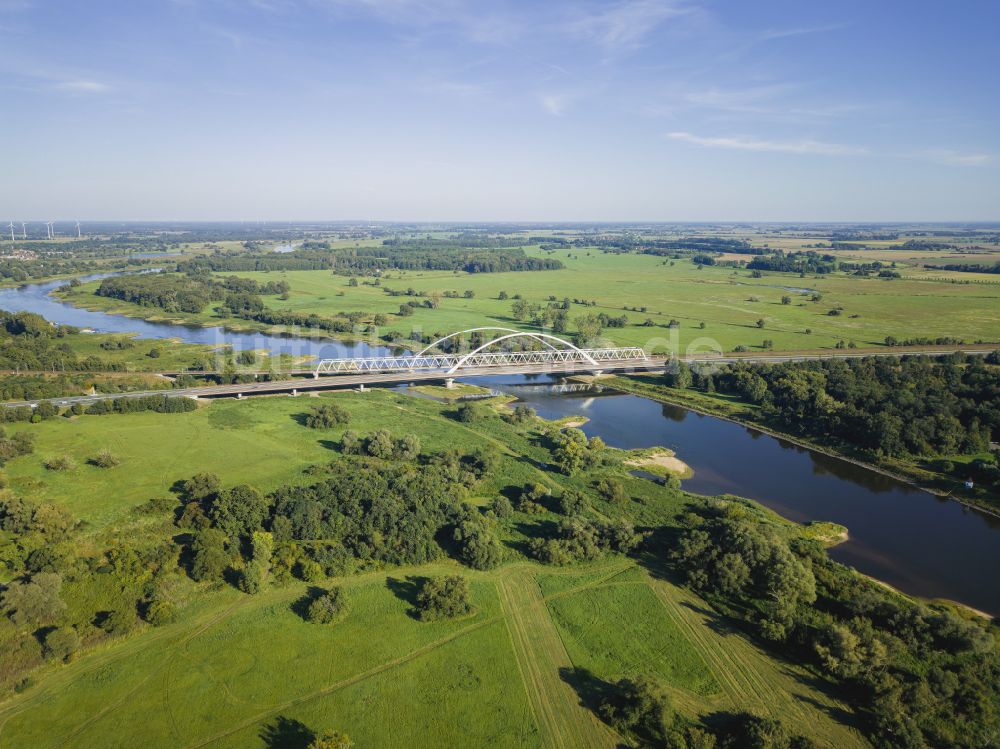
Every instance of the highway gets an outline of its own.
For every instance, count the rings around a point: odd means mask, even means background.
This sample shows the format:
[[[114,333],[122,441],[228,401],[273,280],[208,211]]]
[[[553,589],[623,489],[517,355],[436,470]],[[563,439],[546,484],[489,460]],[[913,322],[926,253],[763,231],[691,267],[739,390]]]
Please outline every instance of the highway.
[[[482,367],[465,369],[451,376],[440,370],[434,370],[352,374],[292,378],[274,381],[115,393],[61,397],[7,402],[1,405],[8,407],[28,406],[34,407],[44,400],[59,406],[68,406],[76,403],[89,404],[100,400],[161,395],[196,398],[235,397],[399,384],[413,382],[442,381],[450,378],[465,379],[479,376],[556,374],[561,375],[592,374],[597,370],[607,373],[655,371],[665,368],[671,358],[659,356],[641,360],[601,362],[599,367],[584,363],[539,364],[516,366]],[[692,364],[723,364],[741,361],[755,363],[775,363],[814,360],[917,355],[942,356],[957,352],[984,355],[995,349],[990,347],[957,347],[950,349],[864,351],[860,350],[839,350],[830,352],[738,355],[705,355],[681,357],[682,361]],[[313,370],[300,370],[301,375],[311,375]]]

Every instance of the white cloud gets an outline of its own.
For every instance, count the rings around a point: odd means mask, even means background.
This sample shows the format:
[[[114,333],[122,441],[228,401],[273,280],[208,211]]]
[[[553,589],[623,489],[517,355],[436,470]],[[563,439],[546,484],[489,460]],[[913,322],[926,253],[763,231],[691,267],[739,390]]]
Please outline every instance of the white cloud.
[[[767,140],[744,136],[722,137],[708,137],[680,131],[666,133],[667,138],[705,147],[762,152],[786,153],[801,155],[822,155],[827,156],[856,155],[866,153],[867,149],[842,144],[822,142],[808,139],[779,141]]]
[[[565,114],[568,103],[567,97],[557,94],[544,94],[539,96],[539,101],[543,109],[549,114],[555,116],[561,116]]]
[[[935,163],[951,166],[973,167],[989,165],[993,160],[993,155],[988,153],[965,153],[947,149],[935,149],[924,151],[920,156]]]
[[[52,86],[58,90],[73,93],[104,93],[111,90],[111,86],[101,82],[89,79],[77,79],[57,82]]]
[[[677,3],[666,0],[625,0],[605,9],[572,21],[567,27],[570,33],[590,40],[609,51],[624,51],[640,47],[644,38],[665,20],[690,13],[690,9]]]

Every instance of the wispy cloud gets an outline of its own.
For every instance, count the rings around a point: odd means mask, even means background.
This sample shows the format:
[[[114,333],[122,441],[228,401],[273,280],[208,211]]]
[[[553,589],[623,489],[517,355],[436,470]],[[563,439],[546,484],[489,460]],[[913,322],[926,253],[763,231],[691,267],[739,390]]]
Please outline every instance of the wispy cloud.
[[[932,149],[920,153],[921,157],[932,162],[949,166],[972,167],[986,166],[993,162],[994,158],[992,154],[983,152],[973,153],[961,152],[948,149]]]
[[[75,79],[71,80],[59,81],[53,84],[52,88],[56,90],[70,93],[85,94],[96,94],[110,92],[113,88],[108,84],[99,81],[88,79]]]
[[[800,155],[814,155],[833,156],[856,155],[867,153],[867,149],[843,144],[824,142],[807,139],[795,140],[767,140],[744,136],[722,137],[708,137],[682,131],[676,131],[665,134],[670,139],[703,147],[760,152],[786,153]]]
[[[569,102],[566,96],[559,94],[543,94],[539,96],[539,102],[543,110],[549,114],[555,116],[561,116],[565,114]]]
[[[607,8],[579,18],[571,22],[567,27],[571,34],[590,40],[609,52],[629,51],[641,47],[645,38],[667,19],[689,14],[693,10],[688,6],[666,0],[626,0]]]

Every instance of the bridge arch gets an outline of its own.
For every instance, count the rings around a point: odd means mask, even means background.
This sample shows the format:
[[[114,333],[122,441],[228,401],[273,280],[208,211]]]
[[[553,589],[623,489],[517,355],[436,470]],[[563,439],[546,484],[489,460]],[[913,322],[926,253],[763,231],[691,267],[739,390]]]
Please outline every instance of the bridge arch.
[[[413,355],[415,358],[423,356],[429,351],[445,341],[455,337],[471,333],[485,331],[489,330],[494,331],[503,331],[509,333],[514,333],[533,338],[551,349],[556,347],[539,336],[543,335],[499,326],[485,326],[454,332],[440,338],[427,346],[419,352]]]
[[[568,341],[552,335],[543,333],[532,333],[520,331],[517,331],[501,336],[490,341],[460,357],[456,363],[446,372],[453,375],[469,358],[478,354],[487,348],[502,341],[520,337],[525,337],[537,340],[545,339],[557,342],[580,355],[588,363],[598,366],[596,360],[589,354]],[[556,350],[555,346],[550,345],[551,349]]]

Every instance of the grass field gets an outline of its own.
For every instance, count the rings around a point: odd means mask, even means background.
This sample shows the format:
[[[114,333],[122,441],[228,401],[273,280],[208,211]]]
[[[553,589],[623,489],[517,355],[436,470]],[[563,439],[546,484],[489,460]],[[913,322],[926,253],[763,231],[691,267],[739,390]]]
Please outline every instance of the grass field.
[[[623,572],[617,561],[600,568],[596,579],[543,598],[534,566],[516,565],[488,575],[473,574],[474,615],[465,619],[427,624],[408,616],[409,602],[394,590],[406,577],[447,571],[438,565],[344,579],[350,607],[346,619],[330,628],[304,623],[293,606],[306,591],[300,583],[252,598],[221,590],[214,603],[179,624],[138,636],[66,666],[34,688],[0,706],[0,747],[294,747],[297,734],[331,729],[346,730],[359,746],[615,747],[620,740],[583,705],[585,690],[576,679],[582,672],[605,681],[636,671],[644,658],[652,658],[679,709],[694,715],[714,710],[748,708],[777,717],[828,747],[866,746],[857,731],[832,719],[845,708],[810,685],[808,673],[764,655],[740,635],[720,628],[700,600],[665,582],[651,579],[631,562]],[[640,602],[642,619],[624,627],[620,606],[590,608],[589,603]]]
[[[363,284],[351,288],[347,278],[321,270],[238,274],[262,281],[284,279],[292,286],[288,299],[265,298],[269,307],[326,315],[355,311],[390,315],[387,329],[409,334],[412,328],[426,333],[449,332],[485,325],[531,328],[511,316],[511,300],[498,300],[499,293],[520,294],[530,302],[545,303],[549,297],[597,301],[595,306],[571,305],[570,318],[590,313],[627,314],[630,323],[624,328],[605,328],[604,337],[615,344],[655,347],[709,348],[714,340],[727,352],[739,345],[758,347],[768,338],[779,351],[830,348],[841,340],[863,346],[882,344],[888,334],[900,339],[951,336],[971,341],[1000,339],[1000,283],[972,284],[930,280],[927,272],[915,270],[902,279],[888,280],[835,274],[800,278],[797,274],[765,273],[763,278],[751,279],[749,271],[718,267],[697,267],[688,260],[673,261],[647,255],[615,255],[583,250],[560,250],[555,253],[566,265],[563,270],[513,273],[390,272],[379,287]],[[67,299],[84,306],[143,317],[157,317],[157,311],[92,295],[95,284],[86,284],[68,293]],[[456,290],[461,298],[442,298],[437,309],[417,309],[411,317],[399,318],[394,314],[409,297],[390,297],[384,288],[432,293]],[[253,328],[246,320],[221,320],[208,308],[202,314],[170,316],[191,322]],[[821,302],[808,301],[813,290],[822,293]],[[839,317],[826,314],[833,308],[842,308]],[[470,300],[460,296],[467,290],[475,292]],[[622,309],[647,307],[645,313]],[[681,327],[667,327],[674,318]],[[782,304],[783,295],[791,298],[790,304]],[[648,318],[654,325],[641,326]]]
[[[310,625],[300,615],[310,584],[295,581],[250,597],[226,585],[195,585],[178,569],[168,587],[182,606],[179,622],[157,628],[140,625],[130,636],[106,639],[66,666],[42,665],[32,686],[0,703],[0,747],[302,747],[311,733],[332,729],[347,731],[359,746],[615,747],[622,739],[594,716],[589,685],[641,672],[656,674],[665,683],[677,708],[691,717],[746,708],[777,717],[828,747],[866,746],[852,726],[850,711],[820,689],[809,672],[770,656],[725,624],[702,600],[649,572],[643,561],[616,556],[566,568],[540,566],[515,552],[531,529],[518,520],[501,535],[509,547],[508,562],[491,572],[476,572],[450,561],[415,567],[377,570],[320,584],[344,586],[349,606],[345,618],[333,626]],[[316,431],[299,423],[309,407],[329,398],[347,406],[352,416],[349,427],[363,433],[377,427],[419,434],[425,451],[445,449],[460,440],[465,450],[487,445],[499,452],[498,468],[477,487],[472,502],[485,502],[509,486],[541,479],[551,486],[582,487],[594,477],[567,477],[537,468],[549,455],[537,439],[543,423],[519,429],[495,417],[467,425],[447,417],[452,405],[385,390],[307,398],[264,398],[247,401],[216,401],[192,413],[89,416],[16,426],[38,434],[36,454],[10,460],[4,470],[13,492],[63,504],[88,524],[85,539],[158,537],[178,532],[167,518],[137,519],[132,508],[199,470],[219,473],[225,485],[246,481],[266,490],[282,483],[309,482],[305,467],[328,460],[343,428]],[[424,575],[460,572],[472,583],[473,615],[427,624],[411,616],[415,581]],[[691,498],[652,482],[621,476],[631,501],[627,510],[637,524],[668,522]],[[107,589],[88,587],[90,600],[74,600],[67,615],[80,630],[94,629],[87,619],[115,598],[111,575],[98,577],[108,581]],[[88,454],[108,445],[123,459],[119,467],[104,470],[83,464]],[[41,460],[54,453],[71,455],[79,466],[67,472],[45,471]],[[83,595],[82,581],[67,583],[66,597]],[[600,514],[621,511],[597,499],[593,510]],[[547,512],[532,522],[551,522],[558,517]]]

